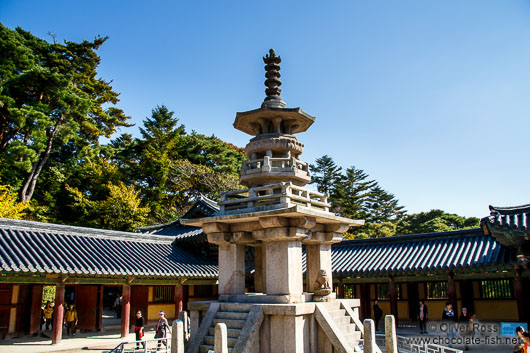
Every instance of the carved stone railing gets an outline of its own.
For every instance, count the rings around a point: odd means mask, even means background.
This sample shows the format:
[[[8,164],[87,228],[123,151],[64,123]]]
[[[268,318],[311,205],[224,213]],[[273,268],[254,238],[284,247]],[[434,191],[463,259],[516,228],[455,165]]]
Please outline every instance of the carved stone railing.
[[[305,172],[306,175],[309,176],[308,164],[297,159],[293,157],[289,158],[277,158],[265,156],[264,158],[258,159],[253,159],[244,161],[242,166],[241,175],[247,175],[256,173],[269,172],[288,172],[296,170],[296,171]]]
[[[247,212],[270,210],[299,205],[309,208],[328,212],[330,205],[327,201],[328,196],[315,191],[310,190],[294,185],[290,182],[267,185],[246,189],[226,192],[221,195],[221,213],[225,214]]]

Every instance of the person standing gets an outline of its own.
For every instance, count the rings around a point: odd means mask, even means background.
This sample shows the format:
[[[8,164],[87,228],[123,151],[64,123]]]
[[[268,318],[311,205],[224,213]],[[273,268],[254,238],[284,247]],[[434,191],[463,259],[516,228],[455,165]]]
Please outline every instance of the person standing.
[[[471,332],[471,329],[472,317],[468,312],[467,308],[463,307],[462,312],[458,319],[458,330],[463,338],[464,342],[464,350],[468,350],[469,348],[467,342],[467,336],[469,336]]]
[[[449,340],[449,346],[452,347],[455,336],[455,330],[454,332],[455,327],[454,327],[456,319],[456,316],[454,312],[453,307],[451,302],[446,302],[446,306],[443,311],[442,316],[442,321],[446,324],[447,328],[447,336]]]
[[[529,353],[528,350],[528,348],[530,344],[530,334],[527,332],[523,332],[522,334],[522,338],[524,343],[523,344],[523,352],[525,353]]]
[[[114,307],[116,312],[117,318],[121,318],[122,296],[117,296],[115,301],[114,303]]]
[[[423,300],[419,300],[419,306],[418,317],[420,329],[420,334],[428,333],[427,332],[426,327],[426,323],[428,319],[428,309]]]
[[[154,338],[159,338],[157,346],[157,351],[160,350],[161,344],[164,344],[167,348],[167,331],[171,329],[170,328],[168,322],[169,321],[165,318],[165,314],[164,311],[160,311],[162,312],[159,312],[159,319],[155,328],[156,332]]]
[[[137,342],[135,347],[140,348],[139,342],[137,341],[141,341],[144,334],[144,319],[142,315],[141,311],[137,311],[136,314],[136,318],[135,322],[134,331],[136,336],[136,340]],[[142,345],[145,350],[145,342],[142,342]]]
[[[69,308],[66,312],[65,317],[65,321],[67,328],[67,335],[70,335],[75,336],[76,332],[76,328],[78,321],[78,315],[74,304],[70,304]]]
[[[383,311],[382,310],[379,306],[378,304],[378,300],[375,300],[374,303],[373,309],[374,315],[375,327],[376,331],[379,331],[378,327],[379,323],[380,320],[383,315]]]
[[[514,353],[524,353],[524,341],[523,336],[525,331],[524,327],[520,326],[518,326],[515,331],[518,339],[518,344],[514,346],[514,350],[513,348]]]
[[[43,310],[43,313],[45,321],[45,330],[49,330],[51,328],[53,324],[53,320],[52,319],[54,310],[52,306],[50,301],[47,301],[46,305]]]

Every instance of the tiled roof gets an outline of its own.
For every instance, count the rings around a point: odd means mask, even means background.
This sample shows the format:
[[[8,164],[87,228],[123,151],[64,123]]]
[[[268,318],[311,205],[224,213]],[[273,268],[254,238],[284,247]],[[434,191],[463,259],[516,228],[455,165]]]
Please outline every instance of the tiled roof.
[[[451,270],[456,271],[478,271],[514,267],[516,260],[514,251],[501,245],[492,237],[487,235],[480,229],[471,229],[458,231],[398,236],[384,238],[344,241],[332,246],[332,268],[335,276],[354,276],[369,277],[395,275],[408,275],[445,272]]]
[[[86,276],[131,276],[144,277],[191,278],[195,277],[206,278],[217,278],[218,270],[216,262],[204,257],[194,255],[173,244],[173,238],[157,236],[147,236],[137,233],[122,232],[7,219],[0,219],[0,271],[5,274],[16,273],[64,274]]]
[[[164,224],[161,224],[137,228],[142,233],[164,236],[173,236],[176,242],[206,242],[206,236],[200,227],[187,226],[180,223],[180,219],[172,222]],[[201,196],[198,200],[183,217],[187,219],[200,217],[211,216],[216,212],[219,211],[219,207],[216,202],[203,196]]]
[[[489,206],[490,210],[490,216],[482,219],[482,223],[487,222],[495,226],[505,227],[510,228],[522,230],[530,231],[530,204],[525,205],[514,207],[499,207]]]

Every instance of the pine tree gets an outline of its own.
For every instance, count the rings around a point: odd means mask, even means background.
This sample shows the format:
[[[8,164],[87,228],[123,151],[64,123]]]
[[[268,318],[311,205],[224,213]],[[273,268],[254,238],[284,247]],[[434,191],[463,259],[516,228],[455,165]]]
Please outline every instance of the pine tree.
[[[379,185],[375,185],[370,189],[369,198],[367,201],[367,208],[368,214],[367,221],[379,223],[390,221],[395,221],[401,219],[406,212],[403,206],[399,206],[399,200],[392,194],[382,189]]]
[[[340,182],[342,178],[341,172],[342,168],[336,165],[331,156],[325,155],[315,160],[315,165],[310,164],[310,170],[312,174],[312,179],[310,184],[316,184],[319,192],[330,195],[333,198],[336,189]]]
[[[333,199],[334,203],[334,211],[346,217],[357,219],[363,219],[367,217],[368,213],[367,202],[370,196],[370,189],[377,184],[374,180],[367,180],[368,175],[364,170],[355,168],[355,166],[346,169],[346,173],[338,180]]]

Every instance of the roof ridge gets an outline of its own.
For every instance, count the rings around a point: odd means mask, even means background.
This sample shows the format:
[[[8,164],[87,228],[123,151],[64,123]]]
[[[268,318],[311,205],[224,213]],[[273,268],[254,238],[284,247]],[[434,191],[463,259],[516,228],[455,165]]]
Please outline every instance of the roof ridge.
[[[10,228],[28,230],[55,231],[74,235],[91,237],[119,239],[133,241],[154,241],[171,243],[173,239],[167,239],[169,237],[152,235],[146,236],[145,233],[139,233],[102,229],[50,223],[22,220],[4,218],[0,218],[0,228]]]
[[[513,214],[517,213],[530,212],[530,204],[524,204],[526,205],[514,206],[510,206],[500,207],[489,205],[489,210],[490,208],[491,213],[496,212],[500,213],[501,214]]]
[[[451,231],[439,232],[421,233],[401,235],[397,235],[388,237],[378,238],[373,238],[355,239],[345,240],[341,242],[334,244],[334,246],[348,245],[357,244],[370,243],[389,242],[387,243],[401,242],[427,238],[432,239],[451,237],[462,236],[473,236],[479,232],[483,234],[482,228],[470,228],[468,229],[463,229]]]

